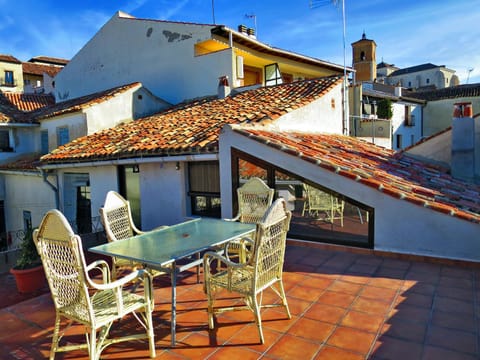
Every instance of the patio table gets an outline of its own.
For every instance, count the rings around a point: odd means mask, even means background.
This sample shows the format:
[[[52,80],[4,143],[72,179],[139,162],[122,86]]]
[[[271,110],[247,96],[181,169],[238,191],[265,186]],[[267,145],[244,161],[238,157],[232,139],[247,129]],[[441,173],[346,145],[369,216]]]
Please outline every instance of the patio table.
[[[210,218],[196,218],[185,222],[164,228],[147,232],[127,239],[108,243],[90,248],[92,252],[104,255],[119,257],[141,263],[147,268],[168,272],[171,277],[171,344],[175,347],[176,339],[176,289],[177,277],[180,272],[201,264],[202,258],[186,263],[180,261],[225,243],[236,238],[248,235],[255,231],[255,225]]]

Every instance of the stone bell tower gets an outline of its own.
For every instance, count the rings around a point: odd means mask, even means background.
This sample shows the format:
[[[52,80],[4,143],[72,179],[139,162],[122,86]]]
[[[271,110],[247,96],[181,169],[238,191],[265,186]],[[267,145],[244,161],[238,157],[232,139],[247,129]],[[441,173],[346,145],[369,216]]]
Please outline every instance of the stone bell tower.
[[[355,78],[355,82],[370,81],[375,81],[376,79],[377,68],[376,61],[376,45],[375,41],[366,38],[365,31],[362,35],[362,39],[351,44],[352,46],[352,63],[353,67],[356,71]]]

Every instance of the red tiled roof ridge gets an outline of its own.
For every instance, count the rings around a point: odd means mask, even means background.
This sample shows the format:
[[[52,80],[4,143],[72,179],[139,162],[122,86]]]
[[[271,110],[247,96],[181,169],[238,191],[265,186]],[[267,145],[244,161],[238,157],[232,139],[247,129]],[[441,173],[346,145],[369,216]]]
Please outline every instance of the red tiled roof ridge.
[[[40,109],[31,115],[36,119],[40,120],[67,113],[78,111],[109,99],[130,89],[141,86],[141,82],[135,82],[123,85],[122,85],[105,90],[103,90],[76,98],[65,100],[45,108]]]
[[[53,95],[49,94],[37,94],[33,93],[13,92],[5,92],[3,94],[8,101],[14,106],[21,111],[25,112],[29,112],[45,107],[53,105],[55,102]]]
[[[183,154],[211,153],[218,150],[218,137],[221,129],[225,124],[248,123],[265,123],[270,122],[300,106],[303,106],[322,97],[333,87],[341,83],[343,77],[335,76],[302,81],[245,91],[222,99],[202,98],[189,103],[183,103],[157,114],[114,127],[75,140],[43,157],[42,162],[59,163],[83,161],[93,161],[141,156],[165,156]]]
[[[412,203],[473,222],[480,223],[480,186],[463,182],[452,177],[440,168],[422,162],[409,157],[398,157],[393,150],[386,149],[357,138],[333,134],[317,134],[294,132],[284,132],[252,126],[232,126],[233,131],[314,164],[339,175],[364,184],[395,198],[408,201]]]

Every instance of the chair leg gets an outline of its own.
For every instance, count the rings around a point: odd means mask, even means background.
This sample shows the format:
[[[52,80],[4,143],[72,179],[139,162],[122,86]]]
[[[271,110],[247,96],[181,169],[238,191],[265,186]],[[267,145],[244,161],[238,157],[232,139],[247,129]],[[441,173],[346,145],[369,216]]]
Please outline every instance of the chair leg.
[[[147,326],[147,333],[149,341],[149,346],[150,358],[154,358],[156,357],[156,353],[154,337],[154,331],[152,315],[152,309],[148,303],[147,306],[146,312]]]
[[[282,299],[282,302],[285,308],[288,318],[291,319],[291,315],[288,304],[286,296],[284,289],[283,282],[284,281],[280,280],[279,283],[280,294]]]
[[[214,330],[214,310],[213,305],[214,301],[213,296],[211,293],[210,284],[206,283],[205,283],[207,292],[207,298],[208,306],[207,304],[208,321],[208,325],[210,330]],[[205,282],[209,280],[205,279]]]
[[[60,326],[61,318],[60,320],[60,316],[57,312],[56,316],[54,328],[54,333],[53,335],[51,348],[50,355],[50,360],[54,360],[55,356],[55,353],[58,348],[59,336]]]
[[[100,354],[97,351],[96,331],[96,329],[92,327],[90,332],[89,347],[89,355],[90,359],[94,360],[98,360],[100,358]]]
[[[253,295],[251,298],[253,313],[254,311],[255,320],[258,330],[261,343],[264,344],[264,338],[262,328],[262,324],[260,312],[260,308],[259,304],[257,300],[257,295]]]

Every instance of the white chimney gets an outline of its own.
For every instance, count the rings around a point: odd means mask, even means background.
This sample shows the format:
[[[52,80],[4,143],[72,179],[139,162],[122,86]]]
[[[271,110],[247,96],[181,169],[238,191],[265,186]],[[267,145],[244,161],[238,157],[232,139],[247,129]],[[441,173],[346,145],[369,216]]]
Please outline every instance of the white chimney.
[[[218,91],[218,98],[221,99],[222,99],[230,95],[231,91],[228,80],[228,76],[222,76],[219,78]]]
[[[453,177],[470,182],[480,182],[480,118],[475,119],[473,116],[473,111],[471,102],[463,102],[461,103],[455,103],[452,122],[452,145],[451,172]]]

